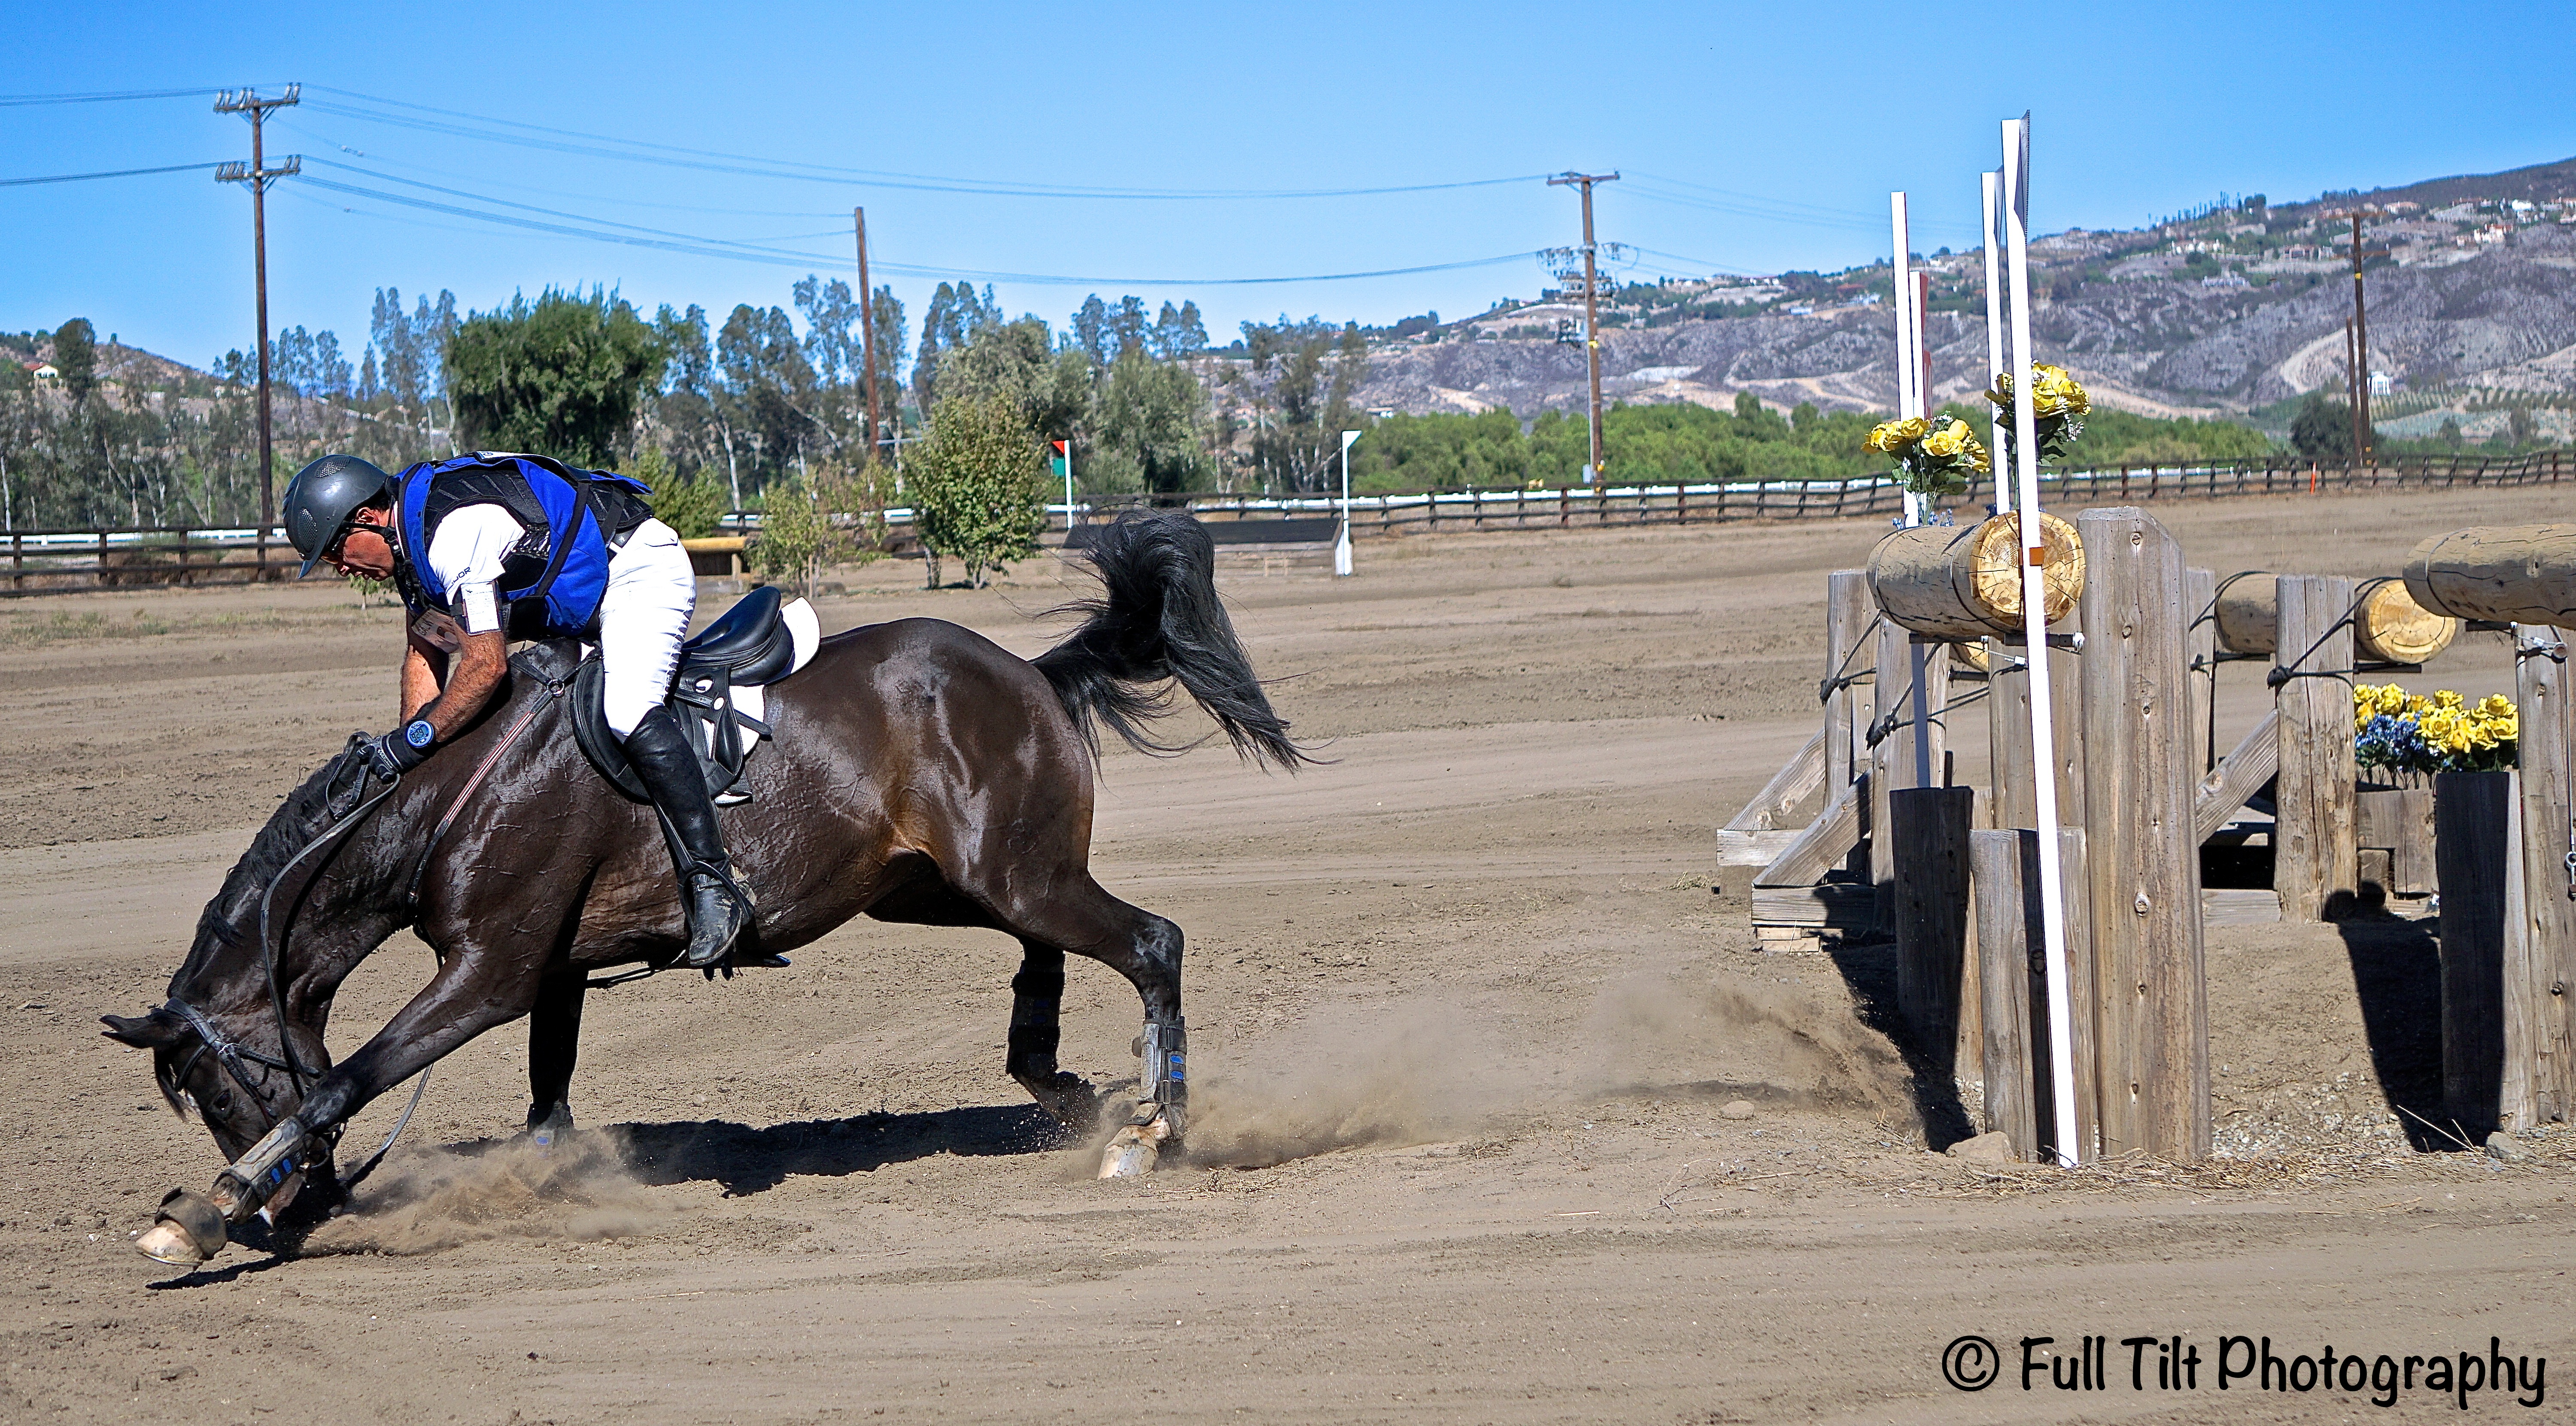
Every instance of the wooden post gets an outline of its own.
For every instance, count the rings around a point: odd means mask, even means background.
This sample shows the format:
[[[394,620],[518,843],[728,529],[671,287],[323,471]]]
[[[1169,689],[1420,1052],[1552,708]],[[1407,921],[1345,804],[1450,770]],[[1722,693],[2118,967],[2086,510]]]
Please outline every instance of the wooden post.
[[[2217,640],[2213,607],[2217,576],[2209,569],[2185,568],[2186,650],[2191,698],[2187,738],[2192,746],[2195,774],[2205,774],[2217,764],[2214,728],[2214,699]]]
[[[1856,651],[1874,610],[1868,591],[1865,570],[1834,570],[1828,578],[1824,707],[1827,761],[1824,787],[1829,799],[1856,776],[1855,749],[1859,744],[1858,732],[1870,715],[1862,711],[1868,701],[1851,686],[1834,686],[1845,678],[1858,676],[1862,665]]]
[[[1981,1062],[1987,1129],[2005,1133],[2018,1160],[2053,1162],[2054,1130],[2038,875],[2039,834],[2033,829],[2001,829],[1971,833],[1972,880],[1981,1002]],[[2096,1158],[2099,1087],[2091,1015],[2078,1015],[2072,1039],[2077,1060],[2077,1159]],[[2059,847],[2070,925],[2077,930],[2070,951],[2084,949],[2087,901],[2084,877],[2084,831],[2069,826],[2061,830]],[[2074,987],[2079,1007],[2092,999],[2088,977]],[[2089,967],[2088,955],[2070,954],[2071,966]]]
[[[1969,853],[1974,791],[1964,786],[1897,789],[1890,797],[1891,823],[1887,840],[1893,846],[1899,1010],[1937,1074],[1955,1074],[1964,1066],[1960,1036],[1963,1015],[1973,1011],[1962,1000],[1969,927]],[[1966,1046],[1965,1063],[1975,1063],[1982,1047]]]
[[[2352,686],[2354,640],[2346,614],[2355,601],[2355,581],[2340,577],[2283,575],[2278,578],[2278,631],[2274,670],[2278,749],[2275,881],[2285,921],[2319,922],[2342,911],[2358,887],[2357,766],[2354,745]]]
[[[2499,1126],[2506,1057],[2504,979],[2511,885],[2518,882],[2515,865],[2518,793],[2515,773],[2438,773],[2435,778],[2437,874],[2442,894],[2440,947],[2441,1031],[2445,1114],[2478,1136]]]
[[[2518,1129],[2568,1119],[2576,1109],[2576,1050],[2570,1043],[2569,991],[2576,988],[2576,902],[2567,894],[2576,877],[2567,859],[2571,849],[2571,815],[2576,815],[2576,789],[2571,789],[2569,685],[2565,643],[2555,628],[2516,624],[2519,771],[2518,786],[2520,905],[2505,939],[2503,968],[2504,1058],[2499,1104],[2500,1127]]]
[[[2188,745],[2191,699],[2185,653],[2185,583],[2180,547],[2158,521],[2138,508],[2085,511],[2077,521],[2090,562],[2083,604],[2086,641],[2081,675],[2087,808],[2100,814],[2087,826],[2102,1152],[2109,1156],[2140,1149],[2174,1162],[2198,1162],[2210,1152],[2211,1130],[2198,840],[2194,834],[2195,757]]]
[[[2018,643],[1989,641],[1988,720],[1989,724],[1992,822],[1998,828],[2034,828],[2037,818],[2030,743],[2029,680],[2025,651]],[[2078,718],[2081,654],[2068,649],[2052,649],[2049,665],[2057,748],[2056,789],[2061,826],[2083,826],[2086,804],[2082,773],[2082,729]],[[2071,616],[2051,632],[2074,633],[2081,620]]]
[[[1869,751],[1873,798],[1868,824],[1873,830],[1891,827],[1887,794],[1896,788],[1938,784],[1946,742],[1939,719],[1926,720],[1922,749],[1917,748],[1912,711],[1916,695],[1916,668],[1922,669],[1920,695],[1926,708],[1937,713],[1948,700],[1948,658],[1917,658],[1910,632],[1884,619],[1877,625],[1874,701],[1877,710],[1870,730],[1883,734]],[[1871,881],[1877,887],[1882,926],[1891,926],[1894,914],[1894,849],[1892,836],[1871,837]],[[1930,780],[1919,775],[1926,765],[1934,771]]]

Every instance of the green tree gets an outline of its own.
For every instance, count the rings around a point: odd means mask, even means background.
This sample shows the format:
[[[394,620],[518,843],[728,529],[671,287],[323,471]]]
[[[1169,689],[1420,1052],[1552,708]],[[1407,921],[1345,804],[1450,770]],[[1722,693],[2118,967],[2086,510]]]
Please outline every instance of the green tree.
[[[954,556],[964,565],[968,585],[983,588],[992,569],[1035,553],[1043,525],[1043,470],[1037,438],[1020,403],[1007,397],[952,394],[942,399],[932,415],[929,437],[908,468],[917,529],[930,556],[928,578],[933,588],[939,583],[939,556]]]
[[[2302,402],[2292,422],[2291,441],[2296,452],[2305,459],[2326,463],[2348,462],[2353,458],[2352,411],[2347,403],[2330,400],[2322,391],[2311,391]]]
[[[647,484],[652,493],[650,501],[656,516],[684,539],[710,538],[721,533],[721,518],[725,511],[725,491],[701,469],[684,475],[677,471],[661,446],[646,446],[625,468],[624,473]]]
[[[459,325],[446,353],[445,370],[460,436],[465,446],[542,453],[578,466],[611,465],[645,397],[660,381],[668,354],[663,343],[627,302],[595,287],[587,297],[549,287],[534,303],[518,295],[507,308],[472,315]]]
[[[53,364],[56,368],[65,392],[76,405],[85,402],[97,386],[95,343],[92,325],[86,318],[72,318],[57,329],[53,336]]]
[[[1090,424],[1094,467],[1110,464],[1112,474],[1132,468],[1139,488],[1163,492],[1209,489],[1215,466],[1206,449],[1207,395],[1186,367],[1152,360],[1142,348],[1129,348],[1113,363],[1098,391]]]

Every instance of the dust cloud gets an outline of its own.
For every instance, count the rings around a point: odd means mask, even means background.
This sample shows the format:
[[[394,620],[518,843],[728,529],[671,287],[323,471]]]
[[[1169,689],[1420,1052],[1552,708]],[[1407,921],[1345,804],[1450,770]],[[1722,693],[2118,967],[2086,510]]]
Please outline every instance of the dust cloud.
[[[1777,1105],[1858,1109],[1891,1126],[1921,1129],[1906,1067],[1896,1047],[1857,1020],[1848,1001],[1728,977],[1706,982],[1645,973],[1615,982],[1592,999],[1568,1055],[1537,1049],[1569,1042],[1564,1028],[1518,1024],[1429,996],[1312,1017],[1253,1041],[1199,1054],[1188,1153],[1191,1162],[1254,1169],[1342,1149],[1445,1141],[1493,1131],[1515,1117],[1616,1097],[1742,1097]]]
[[[439,1251],[472,1242],[503,1238],[557,1241],[594,1240],[652,1233],[670,1214],[622,1164],[611,1135],[575,1134],[548,1151],[523,1138],[480,1152],[432,1150],[407,1156],[361,1190],[351,1211],[315,1229],[303,1246],[307,1253],[376,1253],[406,1255]]]

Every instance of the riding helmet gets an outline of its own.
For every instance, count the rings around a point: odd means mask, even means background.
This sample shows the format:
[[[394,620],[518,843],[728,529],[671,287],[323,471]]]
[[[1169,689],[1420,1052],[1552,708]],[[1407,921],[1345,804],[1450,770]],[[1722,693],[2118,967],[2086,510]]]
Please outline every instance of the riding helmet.
[[[290,544],[305,558],[298,578],[304,578],[343,535],[357,510],[391,493],[392,479],[377,466],[354,456],[331,453],[308,464],[290,481],[281,513]]]

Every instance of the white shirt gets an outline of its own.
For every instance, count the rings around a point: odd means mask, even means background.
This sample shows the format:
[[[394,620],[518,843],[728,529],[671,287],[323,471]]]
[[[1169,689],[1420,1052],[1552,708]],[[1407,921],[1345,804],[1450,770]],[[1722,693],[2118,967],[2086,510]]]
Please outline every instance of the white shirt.
[[[445,589],[468,634],[488,633],[501,629],[495,586],[502,574],[505,557],[526,536],[527,530],[505,507],[487,502],[458,507],[442,519],[431,541],[425,563],[437,583]]]

